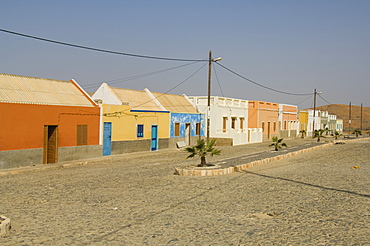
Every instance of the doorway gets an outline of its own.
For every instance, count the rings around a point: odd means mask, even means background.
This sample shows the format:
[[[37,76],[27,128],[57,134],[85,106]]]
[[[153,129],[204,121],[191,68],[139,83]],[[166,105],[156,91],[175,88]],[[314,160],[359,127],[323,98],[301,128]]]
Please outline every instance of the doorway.
[[[191,125],[190,123],[186,123],[185,126],[185,141],[186,145],[190,145],[190,139]]]
[[[104,122],[103,140],[103,156],[111,155],[111,139],[112,127],[112,123],[110,122]]]
[[[158,126],[156,125],[152,125],[151,130],[151,150],[154,151],[158,149]]]
[[[45,125],[44,128],[44,146],[43,163],[45,164],[50,163],[54,163],[58,162],[58,126],[56,125]]]

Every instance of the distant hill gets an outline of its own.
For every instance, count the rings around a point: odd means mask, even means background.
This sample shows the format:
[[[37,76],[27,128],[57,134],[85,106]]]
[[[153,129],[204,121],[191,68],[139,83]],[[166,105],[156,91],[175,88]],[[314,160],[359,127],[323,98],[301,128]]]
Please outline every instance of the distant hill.
[[[318,107],[316,107],[317,110],[326,111],[330,112],[328,113],[330,114],[337,115],[337,119],[343,119],[344,131],[348,131],[349,127],[349,105],[339,104],[329,104],[331,105],[326,105]],[[360,129],[361,127],[361,107],[359,106],[353,106],[352,104],[351,109],[351,131],[352,131],[357,128]],[[370,130],[370,107],[362,107],[362,130],[365,131]],[[314,108],[309,108],[312,109]]]

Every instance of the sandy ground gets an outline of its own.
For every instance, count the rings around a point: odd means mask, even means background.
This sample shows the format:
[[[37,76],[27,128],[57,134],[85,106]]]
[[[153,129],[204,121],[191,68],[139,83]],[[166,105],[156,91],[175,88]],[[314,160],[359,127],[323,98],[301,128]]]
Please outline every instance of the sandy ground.
[[[0,176],[0,213],[11,219],[13,228],[10,235],[1,239],[1,245],[370,245],[370,140],[358,141],[324,148],[272,163],[253,167],[245,171],[224,176],[204,177],[189,177],[177,176],[173,174],[175,167],[196,162],[195,160],[184,161],[186,153],[175,150],[169,150],[147,153],[137,153],[123,156],[118,160],[64,168],[58,168]],[[215,160],[247,153],[258,152],[270,149],[267,143],[234,147],[222,147],[223,155],[210,160]],[[298,140],[286,140],[288,147],[312,140]]]

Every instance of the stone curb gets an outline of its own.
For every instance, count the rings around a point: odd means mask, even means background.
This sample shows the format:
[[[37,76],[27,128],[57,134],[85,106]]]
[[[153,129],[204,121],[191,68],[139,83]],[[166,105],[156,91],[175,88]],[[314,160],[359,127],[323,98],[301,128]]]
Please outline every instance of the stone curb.
[[[11,228],[11,224],[10,219],[2,215],[0,215],[0,236],[7,236],[5,235],[9,234]]]
[[[280,155],[255,161],[248,163],[237,165],[233,167],[221,168],[216,168],[209,170],[205,169],[201,167],[195,167],[175,168],[175,175],[184,176],[214,176],[230,174],[236,172],[238,172],[257,165],[265,164],[283,159],[300,154],[306,152],[318,149],[324,147],[333,146],[336,142],[329,142],[329,143],[313,147],[292,152],[285,154]],[[369,140],[370,138],[362,138],[360,139],[355,139],[343,141],[340,142],[349,142],[361,140]]]

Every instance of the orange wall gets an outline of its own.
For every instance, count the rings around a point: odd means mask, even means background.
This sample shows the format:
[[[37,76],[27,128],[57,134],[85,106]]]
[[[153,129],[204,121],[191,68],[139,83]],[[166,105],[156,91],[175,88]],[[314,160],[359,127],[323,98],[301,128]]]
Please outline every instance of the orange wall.
[[[88,145],[99,145],[99,117],[100,111],[99,107],[50,106],[46,105],[17,104],[15,103],[0,103],[0,151],[39,148],[43,148],[44,136],[44,125],[58,125],[58,147],[76,146],[77,142],[77,125],[88,125]]]
[[[248,121],[249,120],[248,124],[249,128],[262,128],[262,122],[265,122],[265,129],[264,134],[267,134],[267,130],[268,122],[272,122],[270,124],[270,134],[277,134],[278,128],[278,113],[279,105],[276,103],[267,102],[261,101],[249,101],[249,105],[248,109],[249,115]],[[276,123],[276,131],[273,130],[273,125],[275,121]]]

